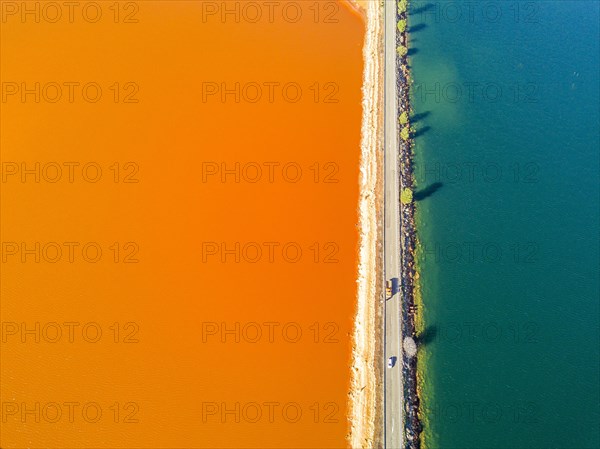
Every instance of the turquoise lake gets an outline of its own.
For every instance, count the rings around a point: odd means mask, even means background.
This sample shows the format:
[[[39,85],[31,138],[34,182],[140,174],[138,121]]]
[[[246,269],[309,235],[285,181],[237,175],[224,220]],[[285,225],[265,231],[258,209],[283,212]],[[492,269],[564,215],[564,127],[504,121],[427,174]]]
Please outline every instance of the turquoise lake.
[[[597,1],[412,2],[409,26],[411,42],[409,54],[413,78],[411,93],[416,131],[415,164],[418,233],[421,245],[420,265],[426,330],[421,337],[420,362],[426,367],[421,406],[425,416],[425,441],[428,449],[600,448],[600,358],[599,257],[600,194],[599,159],[600,137],[600,7]]]

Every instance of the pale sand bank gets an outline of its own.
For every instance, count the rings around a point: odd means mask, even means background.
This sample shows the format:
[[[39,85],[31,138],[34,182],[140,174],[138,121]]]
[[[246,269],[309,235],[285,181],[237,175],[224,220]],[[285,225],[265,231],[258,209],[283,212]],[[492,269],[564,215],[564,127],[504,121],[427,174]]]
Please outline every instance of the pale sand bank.
[[[352,351],[351,384],[349,395],[349,424],[348,443],[351,448],[371,448],[382,447],[383,403],[383,367],[380,355],[383,343],[382,312],[381,300],[382,296],[381,274],[382,270],[382,223],[383,155],[382,151],[383,139],[383,39],[383,10],[379,1],[356,0],[366,19],[366,31],[363,52],[364,61],[363,88],[363,110],[361,146],[359,214],[359,258],[357,288],[357,301]]]

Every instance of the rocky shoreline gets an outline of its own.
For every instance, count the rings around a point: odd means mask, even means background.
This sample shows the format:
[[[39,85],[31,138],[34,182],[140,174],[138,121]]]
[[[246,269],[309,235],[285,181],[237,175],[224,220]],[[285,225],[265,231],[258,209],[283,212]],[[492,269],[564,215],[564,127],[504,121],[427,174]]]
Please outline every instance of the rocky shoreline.
[[[404,384],[405,435],[405,448],[410,449],[417,449],[421,447],[420,437],[422,426],[419,416],[419,400],[417,378],[417,333],[415,316],[417,309],[415,302],[416,281],[418,277],[416,262],[417,237],[415,222],[414,177],[413,162],[414,132],[411,128],[410,117],[412,112],[409,93],[410,83],[410,71],[408,63],[408,5],[406,0],[399,0],[398,5],[398,33],[397,42],[399,69],[398,78],[400,130],[400,146],[399,150],[401,197],[401,270],[402,320],[403,356],[402,364]]]

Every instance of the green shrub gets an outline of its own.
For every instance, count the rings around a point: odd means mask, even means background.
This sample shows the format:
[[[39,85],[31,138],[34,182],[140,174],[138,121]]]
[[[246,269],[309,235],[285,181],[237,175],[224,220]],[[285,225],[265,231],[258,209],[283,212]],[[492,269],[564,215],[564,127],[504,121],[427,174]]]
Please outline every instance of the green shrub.
[[[401,131],[400,133],[400,137],[405,141],[408,141],[410,136],[410,131],[408,126],[404,126]]]
[[[406,20],[404,19],[400,19],[398,22],[397,26],[398,30],[402,33],[404,33],[406,29]]]
[[[411,189],[407,188],[403,188],[401,192],[401,196],[400,199],[402,204],[407,205],[411,203],[413,199],[413,193]]]
[[[404,126],[405,125],[408,123],[408,116],[407,112],[402,112],[399,118],[399,120],[400,124]]]
[[[399,0],[398,3],[398,13],[401,14],[405,13],[407,10],[408,3],[407,0]]]
[[[397,47],[397,51],[400,56],[403,57],[407,55],[408,51],[407,47],[403,45],[401,45]]]

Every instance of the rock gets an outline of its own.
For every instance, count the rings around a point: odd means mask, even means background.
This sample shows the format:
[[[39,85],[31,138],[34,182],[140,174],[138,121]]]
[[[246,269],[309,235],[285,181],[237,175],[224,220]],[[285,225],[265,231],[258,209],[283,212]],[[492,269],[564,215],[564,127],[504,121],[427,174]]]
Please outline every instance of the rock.
[[[413,338],[409,337],[405,337],[403,343],[404,351],[407,356],[411,358],[416,356],[417,352],[417,347],[415,342]]]

